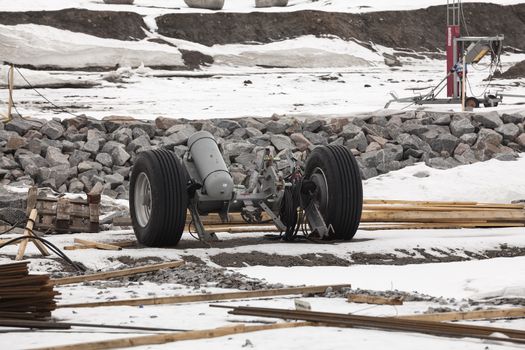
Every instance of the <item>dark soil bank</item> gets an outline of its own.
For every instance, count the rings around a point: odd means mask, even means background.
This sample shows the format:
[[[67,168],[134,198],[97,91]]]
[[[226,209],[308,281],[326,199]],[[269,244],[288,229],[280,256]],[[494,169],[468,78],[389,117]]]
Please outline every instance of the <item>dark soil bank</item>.
[[[264,43],[292,38],[304,35],[334,35],[348,40],[355,39],[365,42],[371,42],[389,47],[436,51],[443,48],[445,39],[446,6],[435,6],[424,9],[409,11],[394,11],[357,14],[316,11],[303,11],[280,13],[265,13],[261,12],[243,13],[176,13],[164,15],[157,18],[158,32],[163,35],[209,45],[248,42],[259,42]],[[124,40],[133,40],[146,38],[143,30],[146,26],[140,14],[129,12],[94,11],[80,9],[68,9],[57,11],[0,12],[0,24],[11,25],[30,23],[46,25],[75,32],[80,32],[100,37]],[[464,11],[468,32],[472,35],[486,35],[505,34],[505,46],[525,50],[525,4],[510,6],[503,6],[492,4],[469,3],[464,5]]]
[[[245,42],[271,42],[306,35],[334,35],[346,39],[355,39],[366,42],[371,42],[389,47],[419,50],[430,50],[443,49],[446,30],[446,6],[434,6],[426,9],[407,11],[376,12],[363,14],[335,13],[318,11],[304,11],[281,13],[223,13],[201,14],[168,14],[157,18],[159,34],[209,45]],[[463,5],[468,30],[471,35],[488,35],[505,34],[505,45],[525,50],[525,4],[507,6],[474,3]]]
[[[95,11],[80,9],[67,9],[58,11],[41,11],[19,12],[0,12],[0,24],[6,25],[29,24],[36,24],[49,26],[70,31],[83,33],[103,38],[108,38],[122,40],[134,40],[146,38],[143,28],[147,28],[142,18],[139,14],[130,12]]]

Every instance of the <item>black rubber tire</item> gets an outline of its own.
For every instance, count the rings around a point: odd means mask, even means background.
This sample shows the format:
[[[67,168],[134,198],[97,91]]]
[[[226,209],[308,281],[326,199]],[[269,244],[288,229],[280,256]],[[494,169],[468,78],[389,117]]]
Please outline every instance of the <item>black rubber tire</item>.
[[[465,107],[470,107],[468,106],[475,108],[479,108],[480,104],[480,102],[477,98],[473,97],[467,97],[465,100]]]
[[[327,225],[332,225],[335,232],[332,238],[346,240],[352,239],[358,228],[361,217],[363,202],[363,196],[362,183],[358,164],[350,150],[343,146],[321,146],[315,148],[309,156],[306,162],[305,171],[305,177],[307,180],[316,168],[320,168],[324,173],[326,180],[328,192],[328,200],[326,208],[320,208],[323,216]]]
[[[188,203],[187,182],[187,173],[175,153],[164,149],[146,151],[139,154],[132,169],[130,183],[129,203],[133,228],[138,241],[143,245],[157,247],[174,246],[179,242],[185,226]],[[148,223],[143,228],[137,221],[134,202],[137,178],[141,172],[145,174],[149,181],[151,190],[151,211]]]

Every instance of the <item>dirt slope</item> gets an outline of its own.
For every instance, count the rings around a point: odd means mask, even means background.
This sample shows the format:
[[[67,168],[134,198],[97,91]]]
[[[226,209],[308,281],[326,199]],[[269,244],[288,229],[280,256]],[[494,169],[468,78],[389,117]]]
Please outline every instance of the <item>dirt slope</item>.
[[[147,28],[142,18],[139,14],[130,12],[95,11],[80,9],[66,9],[58,11],[5,12],[0,12],[0,24],[6,25],[29,24],[36,24],[45,25],[74,32],[79,32],[103,38],[108,38],[122,40],[133,40],[142,39],[146,37],[142,28]]]
[[[413,49],[417,51],[435,51],[444,47],[446,10],[445,6],[436,6],[425,9],[406,11],[375,12],[362,14],[336,13],[316,11],[304,11],[281,13],[265,13],[261,12],[245,13],[177,13],[164,15],[157,18],[159,33],[171,37],[183,39],[208,45],[248,42],[271,42],[306,35],[334,35],[346,39],[354,38],[366,42],[371,42],[389,47]],[[9,12],[0,12],[0,24],[14,25],[24,23],[35,23],[106,38],[125,40],[133,40],[146,38],[143,30],[146,26],[141,16],[136,13],[126,12],[94,11],[78,9],[68,9],[59,11]],[[468,3],[463,6],[468,30],[471,35],[484,35],[505,34],[505,45],[525,51],[525,4],[510,6],[503,6],[492,4]]]
[[[443,49],[446,30],[446,6],[437,6],[422,10],[378,12],[362,14],[336,13],[313,11],[304,11],[285,13],[225,13],[203,14],[169,14],[157,18],[159,33],[164,35],[201,43],[206,45],[223,44],[254,41],[259,42],[269,42],[306,35],[335,35],[345,39],[355,38],[362,41],[368,41],[394,48],[408,48],[416,50],[430,50]],[[468,29],[471,35],[484,35],[505,34],[505,45],[525,50],[525,4],[513,6],[505,6],[473,3],[464,5],[464,11]]]

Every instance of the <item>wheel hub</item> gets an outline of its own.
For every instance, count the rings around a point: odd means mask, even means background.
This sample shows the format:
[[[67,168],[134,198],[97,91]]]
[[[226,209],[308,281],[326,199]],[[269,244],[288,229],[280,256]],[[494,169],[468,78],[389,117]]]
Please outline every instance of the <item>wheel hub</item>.
[[[141,227],[145,227],[149,222],[151,215],[151,202],[152,204],[151,188],[149,180],[145,173],[140,173],[137,178],[135,185],[135,194],[134,198],[135,216],[137,222]]]
[[[329,198],[328,191],[328,186],[325,174],[320,168],[315,168],[310,177],[309,180],[313,182],[316,186],[314,193],[311,194],[313,199],[317,202],[320,210],[323,214],[326,213],[328,205]]]

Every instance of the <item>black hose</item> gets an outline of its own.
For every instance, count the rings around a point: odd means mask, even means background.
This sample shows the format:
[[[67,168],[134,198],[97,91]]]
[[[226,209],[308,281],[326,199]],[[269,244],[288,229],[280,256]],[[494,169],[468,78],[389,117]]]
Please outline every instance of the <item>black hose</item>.
[[[86,269],[72,261],[65,253],[49,241],[35,235],[29,236],[23,236],[17,237],[0,244],[0,249],[6,246],[17,242],[26,239],[37,240],[41,242],[48,248],[58,256],[64,260],[78,271],[85,272]],[[33,230],[28,230],[31,231]]]

